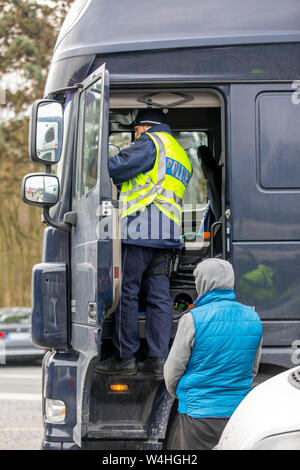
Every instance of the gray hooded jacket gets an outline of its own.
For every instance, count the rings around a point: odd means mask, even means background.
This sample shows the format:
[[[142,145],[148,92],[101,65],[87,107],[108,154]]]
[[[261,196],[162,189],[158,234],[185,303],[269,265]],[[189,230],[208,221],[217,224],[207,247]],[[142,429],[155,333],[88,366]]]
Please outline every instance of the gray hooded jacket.
[[[192,349],[194,344],[195,330],[195,326],[192,314],[189,312],[183,315],[178,324],[177,332],[170,352],[164,367],[164,377],[167,390],[172,396],[176,398],[176,389],[178,382],[183,375],[190,358]],[[211,258],[199,263],[194,272],[196,289],[199,296],[203,296],[206,292],[218,289],[234,289],[234,272],[231,264],[222,259]],[[257,375],[258,368],[261,354],[262,342],[261,340],[253,365],[253,376]]]

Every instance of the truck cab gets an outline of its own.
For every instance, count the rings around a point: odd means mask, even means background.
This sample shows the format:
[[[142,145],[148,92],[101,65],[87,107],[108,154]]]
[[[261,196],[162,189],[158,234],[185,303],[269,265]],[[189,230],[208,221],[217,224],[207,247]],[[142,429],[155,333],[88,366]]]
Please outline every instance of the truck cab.
[[[211,257],[220,257],[232,262],[236,275],[236,290],[239,300],[256,309],[263,322],[264,338],[261,371],[267,375],[292,367],[290,347],[300,334],[299,309],[300,262],[298,264],[300,232],[298,208],[300,186],[297,178],[300,116],[297,104],[295,80],[300,74],[299,51],[299,8],[295,0],[288,0],[284,17],[279,2],[263,1],[248,6],[247,22],[244,10],[237,13],[235,1],[227,0],[222,16],[214,1],[205,7],[191,3],[183,7],[180,1],[167,2],[155,25],[149,20],[150,6],[146,4],[140,15],[128,15],[124,2],[118,1],[109,10],[105,1],[75,0],[56,43],[43,98],[32,105],[30,129],[30,157],[45,166],[45,172],[24,176],[22,191],[23,201],[43,208],[44,234],[42,261],[33,268],[32,287],[33,316],[31,325],[35,344],[49,349],[43,361],[43,410],[45,429],[43,449],[179,449],[177,402],[168,393],[163,381],[138,373],[132,377],[95,374],[96,362],[111,355],[113,313],[120,299],[122,280],[119,192],[108,174],[108,159],[135,140],[132,125],[138,109],[152,107],[164,110],[174,136],[186,151],[193,167],[193,175],[185,194],[181,235],[184,248],[174,256],[170,277],[171,294],[174,301],[172,343],[179,319],[196,297],[192,271],[201,260]],[[139,319],[141,346],[136,358],[145,359],[145,322],[147,317],[141,293]],[[273,14],[260,17],[262,3],[272,8]],[[224,20],[221,27],[215,27],[216,14]],[[116,23],[116,11],[118,18],[126,18],[126,23]],[[256,28],[259,17],[261,29]],[[175,36],[172,25],[177,24]]]

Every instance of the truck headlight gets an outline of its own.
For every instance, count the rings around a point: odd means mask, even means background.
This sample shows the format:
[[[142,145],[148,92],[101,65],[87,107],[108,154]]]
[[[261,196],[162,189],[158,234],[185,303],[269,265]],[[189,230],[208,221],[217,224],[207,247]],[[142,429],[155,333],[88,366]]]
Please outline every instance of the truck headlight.
[[[251,445],[251,450],[300,450],[300,430],[291,432],[273,435],[262,439],[256,443],[252,447]]]
[[[63,401],[51,399],[46,399],[45,407],[46,419],[51,422],[56,423],[62,423],[65,421],[65,417],[66,411],[65,404]]]

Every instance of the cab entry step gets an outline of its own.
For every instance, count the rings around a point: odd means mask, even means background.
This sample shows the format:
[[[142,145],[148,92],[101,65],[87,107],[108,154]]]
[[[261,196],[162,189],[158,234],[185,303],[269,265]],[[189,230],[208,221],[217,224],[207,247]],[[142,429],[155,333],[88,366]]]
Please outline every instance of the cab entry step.
[[[95,375],[91,390],[90,407],[90,416],[88,432],[88,438],[146,438],[148,435],[148,429],[150,425],[152,412],[156,401],[165,385],[162,382],[145,376],[141,374],[138,374],[133,377],[115,376],[114,377]]]

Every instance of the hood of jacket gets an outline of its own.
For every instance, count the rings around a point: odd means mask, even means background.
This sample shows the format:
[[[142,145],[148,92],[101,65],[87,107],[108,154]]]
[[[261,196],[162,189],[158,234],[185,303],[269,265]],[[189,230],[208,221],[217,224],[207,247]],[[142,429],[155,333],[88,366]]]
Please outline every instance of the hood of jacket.
[[[196,289],[199,297],[205,294],[209,291],[218,290],[224,290],[233,289],[235,280],[234,273],[232,266],[228,261],[221,259],[213,258],[205,260],[198,264],[193,273],[195,280]]]

